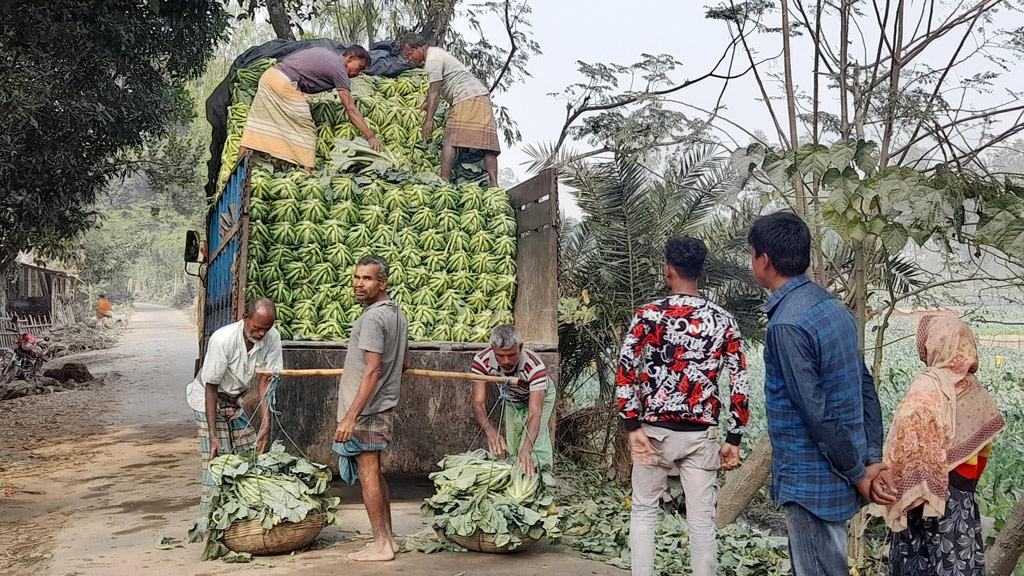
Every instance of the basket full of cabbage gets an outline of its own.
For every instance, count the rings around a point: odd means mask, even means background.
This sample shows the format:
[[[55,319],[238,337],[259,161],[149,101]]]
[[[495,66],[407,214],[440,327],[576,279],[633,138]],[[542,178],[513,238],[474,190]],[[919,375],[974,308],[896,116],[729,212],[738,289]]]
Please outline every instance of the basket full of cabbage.
[[[435,486],[435,494],[424,502],[421,509],[424,516],[431,519],[438,536],[475,551],[501,553],[523,550],[542,538],[558,539],[560,535],[558,514],[547,488],[553,481],[549,474],[541,472],[531,477],[526,475],[509,460],[495,459],[484,450],[480,449],[461,454],[448,456],[439,462],[440,470],[429,475]]]
[[[340,498],[327,496],[332,476],[329,468],[287,453],[280,442],[275,442],[269,451],[258,456],[233,454],[220,455],[209,462],[209,470],[214,482],[212,502],[207,516],[199,518],[189,534],[191,543],[207,539],[202,559],[207,560],[222,558],[229,561],[248,561],[252,555],[284,553],[308,546],[324,526],[335,523]]]

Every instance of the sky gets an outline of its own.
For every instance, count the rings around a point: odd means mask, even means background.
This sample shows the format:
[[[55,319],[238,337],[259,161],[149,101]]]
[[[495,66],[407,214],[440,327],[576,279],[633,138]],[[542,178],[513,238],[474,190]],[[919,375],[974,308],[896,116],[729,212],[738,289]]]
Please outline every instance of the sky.
[[[644,54],[669,53],[681,62],[674,75],[677,83],[705,73],[715,65],[730,40],[725,23],[704,19],[706,2],[639,0],[627,2],[604,0],[547,0],[531,2],[534,39],[540,44],[543,54],[532,58],[530,64],[532,78],[495,97],[496,102],[509,108],[522,133],[522,142],[503,151],[499,159],[501,167],[511,167],[520,179],[528,178],[526,145],[555,141],[565,119],[565,102],[547,94],[561,91],[581,78],[576,67],[577,61],[631,64]],[[752,131],[773,135],[774,129],[752,75],[730,82],[723,103],[726,107],[722,115]],[[1024,91],[1024,82],[1020,62],[1013,62],[991,95],[975,97],[971,105],[986,106],[1008,101],[1007,88]],[[793,40],[795,84],[809,90],[812,78],[813,49],[806,38]],[[707,109],[713,107],[722,87],[722,81],[713,80],[684,89],[676,95],[678,99]],[[927,50],[921,61],[935,66],[944,65],[961,38],[951,35]],[[781,53],[781,37],[777,34],[752,36],[750,42],[761,59]],[[946,85],[954,86],[965,76],[987,70],[990,64],[976,59],[961,68],[946,81]],[[506,42],[502,26],[496,21],[484,28],[492,42]],[[560,204],[568,216],[580,215],[569,193],[560,193]],[[782,76],[782,65],[780,60],[761,66],[762,74]],[[1001,16],[998,25],[1006,27],[1024,26],[1024,19],[1018,15],[1010,19]],[[784,101],[777,101],[774,105],[784,127],[787,120]],[[770,95],[782,94],[782,90],[771,85],[774,80],[765,77]],[[734,69],[738,71],[745,68],[741,51]],[[875,46],[870,30],[865,30],[869,46]],[[750,139],[736,133],[737,140],[745,145]],[[862,54],[853,54],[861,62],[868,59]],[[972,37],[966,47],[972,48],[977,37]],[[831,111],[839,110],[836,101]]]

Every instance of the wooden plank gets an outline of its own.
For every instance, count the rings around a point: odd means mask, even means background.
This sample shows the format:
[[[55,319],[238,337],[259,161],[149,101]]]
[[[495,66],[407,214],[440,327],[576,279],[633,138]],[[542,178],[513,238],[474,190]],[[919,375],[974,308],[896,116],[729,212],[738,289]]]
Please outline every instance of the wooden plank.
[[[236,320],[241,319],[245,308],[246,300],[247,273],[249,228],[250,171],[247,158],[244,164],[244,176],[241,193],[241,211],[239,222],[241,229],[241,237],[236,258],[237,269],[233,289],[235,293],[235,308],[233,316]]]
[[[541,172],[536,176],[509,189],[508,193],[513,207],[517,209],[527,204],[534,203],[546,195],[551,195],[557,192],[557,172],[553,169],[548,169]]]
[[[517,213],[517,231],[519,235],[549,226],[555,226],[557,222],[557,216],[550,213],[550,204],[546,202],[539,204],[532,204]]]
[[[450,379],[472,381],[481,381],[491,383],[517,385],[519,378],[487,376],[470,373],[451,371],[443,371],[423,369],[408,369],[402,372],[404,376],[413,377],[420,377],[440,379]],[[338,377],[343,375],[344,369],[340,368],[323,368],[319,369],[283,369],[277,372],[281,377]],[[256,370],[257,375],[273,375],[274,371],[264,370]]]

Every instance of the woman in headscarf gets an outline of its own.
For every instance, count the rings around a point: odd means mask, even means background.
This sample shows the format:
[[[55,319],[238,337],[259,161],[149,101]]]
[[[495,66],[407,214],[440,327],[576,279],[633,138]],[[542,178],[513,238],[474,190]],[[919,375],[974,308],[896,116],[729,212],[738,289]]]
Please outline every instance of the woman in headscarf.
[[[872,490],[893,503],[885,507],[885,521],[893,533],[889,563],[891,576],[984,576],[984,551],[980,519],[975,490],[990,453],[990,444],[1006,424],[989,394],[974,375],[978,367],[978,354],[974,335],[966,325],[955,317],[934,315],[921,318],[917,332],[918,354],[927,367],[913,381],[907,394],[895,412],[891,431],[885,447],[885,463],[890,467],[876,478]]]

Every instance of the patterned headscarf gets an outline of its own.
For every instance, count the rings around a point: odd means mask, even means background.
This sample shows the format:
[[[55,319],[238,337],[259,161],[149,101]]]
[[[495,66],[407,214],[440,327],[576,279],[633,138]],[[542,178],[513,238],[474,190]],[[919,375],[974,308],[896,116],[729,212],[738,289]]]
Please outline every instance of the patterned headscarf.
[[[947,497],[949,472],[975,455],[993,440],[1006,424],[991,397],[974,374],[978,367],[978,355],[975,337],[969,328],[956,317],[933,315],[920,319],[917,334],[917,345],[920,358],[927,366],[913,381],[907,394],[894,414],[892,428],[885,448],[885,463],[889,465],[895,477],[897,502],[886,508],[885,521],[896,532],[905,529],[907,512],[923,504],[924,518],[944,516]]]

